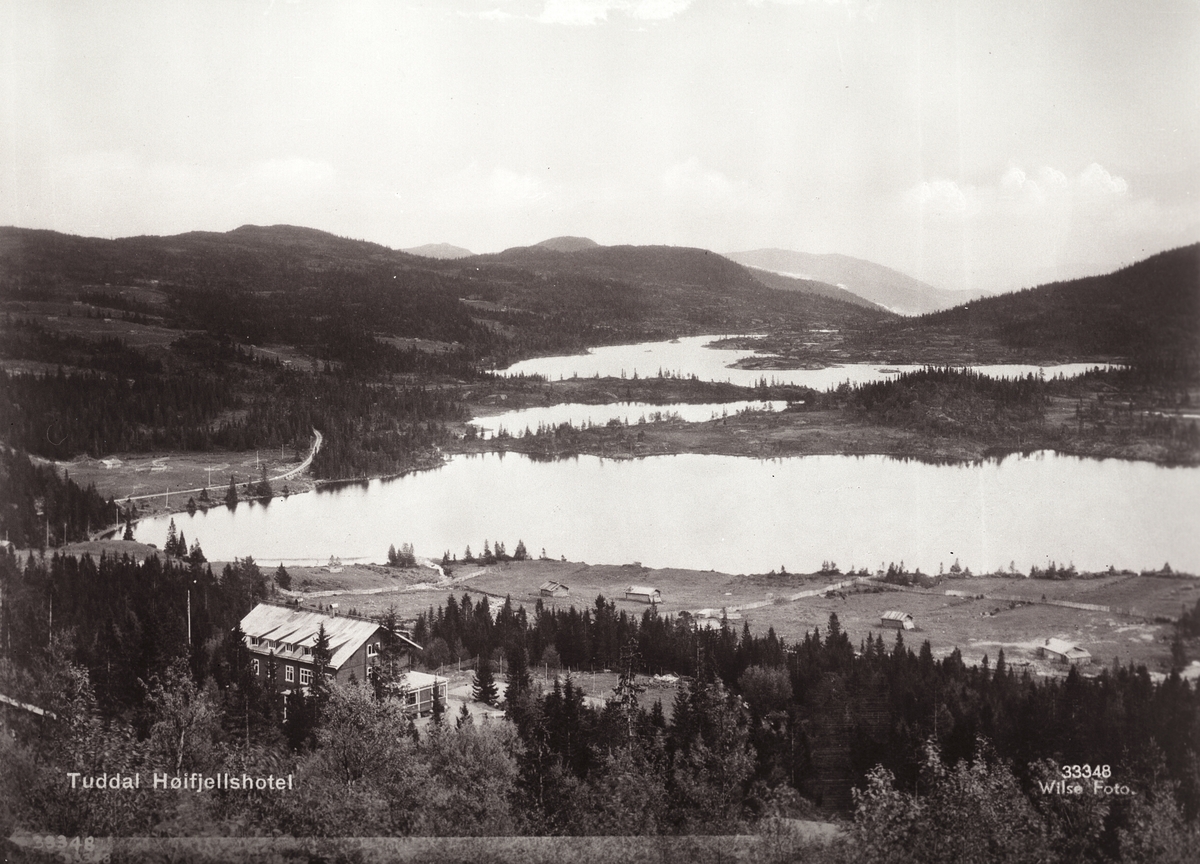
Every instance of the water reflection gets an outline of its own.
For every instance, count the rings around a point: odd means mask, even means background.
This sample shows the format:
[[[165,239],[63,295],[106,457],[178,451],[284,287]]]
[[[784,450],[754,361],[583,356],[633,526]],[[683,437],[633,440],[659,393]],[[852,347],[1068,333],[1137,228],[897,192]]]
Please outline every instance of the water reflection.
[[[556,427],[565,423],[577,428],[600,426],[614,422],[630,425],[675,419],[687,422],[704,422],[749,411],[775,412],[785,409],[788,403],[783,400],[765,400],[719,403],[658,405],[638,402],[622,402],[599,405],[568,403],[523,409],[472,419],[471,423],[481,430],[486,440],[503,431],[515,437],[528,432],[537,432],[540,427]]]
[[[614,461],[586,455],[547,463],[501,453],[454,457],[441,469],[278,500],[268,508],[254,504],[174,516],[177,526],[214,561],[249,555],[264,563],[341,560],[384,561],[389,544],[413,543],[419,555],[436,556],[499,540],[591,563],[629,563],[762,573],[785,565],[789,570],[812,571],[824,560],[873,568],[892,560],[934,572],[957,559],[976,570],[1057,562],[1085,569],[1157,567],[1168,561],[1176,569],[1200,572],[1200,537],[1194,529],[1200,510],[1200,470],[1040,453],[974,464],[933,465],[878,456],[813,456],[767,460],[691,454]],[[166,516],[137,525],[136,539],[162,545],[168,528]]]
[[[888,364],[850,364],[818,369],[733,369],[729,365],[743,359],[760,356],[749,350],[706,347],[723,336],[697,336],[668,341],[596,348],[584,355],[536,358],[520,362],[499,373],[505,375],[540,375],[549,380],[595,377],[653,378],[662,375],[684,378],[693,376],[702,381],[728,382],[741,386],[754,386],[761,382],[806,386],[818,390],[831,389],[843,383],[859,384],[888,379],[903,372],[920,370],[922,365]],[[986,365],[970,367],[992,377],[1013,377],[1033,375],[1074,377],[1099,365],[1105,369],[1109,364],[1074,363],[1041,367],[1027,364]]]

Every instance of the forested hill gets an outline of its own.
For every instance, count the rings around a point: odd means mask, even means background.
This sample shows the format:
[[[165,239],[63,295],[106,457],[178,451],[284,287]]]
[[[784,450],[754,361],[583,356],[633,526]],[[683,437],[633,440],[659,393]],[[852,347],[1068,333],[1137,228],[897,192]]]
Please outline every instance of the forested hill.
[[[954,308],[883,327],[876,337],[933,338],[950,332],[976,341],[995,340],[1005,347],[1038,354],[1087,357],[1109,356],[1167,373],[1197,374],[1200,370],[1200,243],[1164,252],[1109,274],[1050,284],[976,300]]]
[[[537,281],[510,285],[514,302],[540,304],[580,292],[602,295],[613,294],[615,306],[627,306],[642,316],[687,322],[691,329],[735,325],[745,329],[776,325],[833,326],[855,328],[874,325],[894,317],[883,309],[862,306],[852,298],[833,298],[826,292],[800,290],[782,291],[767,285],[748,269],[706,249],[668,246],[582,246],[566,252],[540,245],[529,247],[516,247],[494,255],[479,256],[456,263],[484,268],[515,268],[538,277]]]
[[[301,274],[335,270],[428,266],[427,260],[368,242],[342,238],[318,230],[286,225],[268,226],[247,225],[225,233],[195,231],[173,236],[138,236],[112,240],[64,234],[55,231],[0,227],[0,279],[25,285],[68,282],[113,283],[126,280],[151,279],[189,285],[237,284],[252,280],[267,287],[283,280],[296,280]]]
[[[854,329],[879,324],[888,314],[822,298],[769,290],[740,266],[706,250],[669,247],[600,247],[578,238],[566,238],[486,256],[437,260],[297,226],[245,226],[226,233],[194,232],[167,237],[87,238],[40,230],[0,228],[0,295],[7,300],[80,300],[61,292],[150,288],[159,296],[146,298],[169,310],[161,322],[171,327],[203,330],[253,344],[289,344],[322,358],[334,359],[321,347],[358,337],[419,337],[464,345],[471,360],[502,362],[531,354],[578,350],[592,345],[695,333],[771,328],[837,327]]]

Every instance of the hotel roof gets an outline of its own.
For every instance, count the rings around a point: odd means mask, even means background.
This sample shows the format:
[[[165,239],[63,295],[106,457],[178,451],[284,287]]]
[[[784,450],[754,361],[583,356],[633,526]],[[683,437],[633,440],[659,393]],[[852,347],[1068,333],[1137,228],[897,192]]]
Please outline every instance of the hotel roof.
[[[241,629],[248,636],[312,648],[315,644],[320,626],[324,624],[331,656],[330,667],[336,670],[346,663],[362,644],[370,640],[381,626],[378,622],[354,617],[329,615],[311,610],[260,603],[241,621]],[[421,646],[397,632],[396,637],[416,650],[420,650]]]

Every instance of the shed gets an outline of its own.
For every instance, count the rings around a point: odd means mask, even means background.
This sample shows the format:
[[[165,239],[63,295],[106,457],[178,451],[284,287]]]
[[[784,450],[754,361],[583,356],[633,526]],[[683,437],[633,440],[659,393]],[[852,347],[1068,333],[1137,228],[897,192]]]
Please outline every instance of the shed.
[[[644,586],[630,585],[625,592],[625,599],[654,605],[662,602],[661,592],[656,588],[648,586]]]
[[[552,580],[548,580],[540,586],[539,592],[542,596],[555,597],[564,597],[569,595],[569,587],[559,582]]]
[[[1091,662],[1091,653],[1075,644],[1062,639],[1052,637],[1047,639],[1038,649],[1038,655],[1054,662],[1065,663],[1082,663],[1086,664]]]
[[[885,612],[881,615],[880,622],[880,626],[906,630],[913,630],[915,627],[913,616],[909,613],[898,611],[890,610]]]

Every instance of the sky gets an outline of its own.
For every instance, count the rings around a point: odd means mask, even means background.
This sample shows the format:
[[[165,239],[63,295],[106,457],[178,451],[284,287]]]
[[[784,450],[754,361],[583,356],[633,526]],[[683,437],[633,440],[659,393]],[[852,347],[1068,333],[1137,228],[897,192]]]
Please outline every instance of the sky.
[[[244,224],[300,224],[400,249],[440,241],[487,253],[560,235],[583,235],[603,244],[672,244],[729,252],[770,247],[861,256],[949,289],[997,291],[1110,270],[1200,238],[1200,1],[962,0],[466,0],[355,2],[339,0],[188,0],[184,2],[0,0],[0,223],[102,237],[229,230]]]

